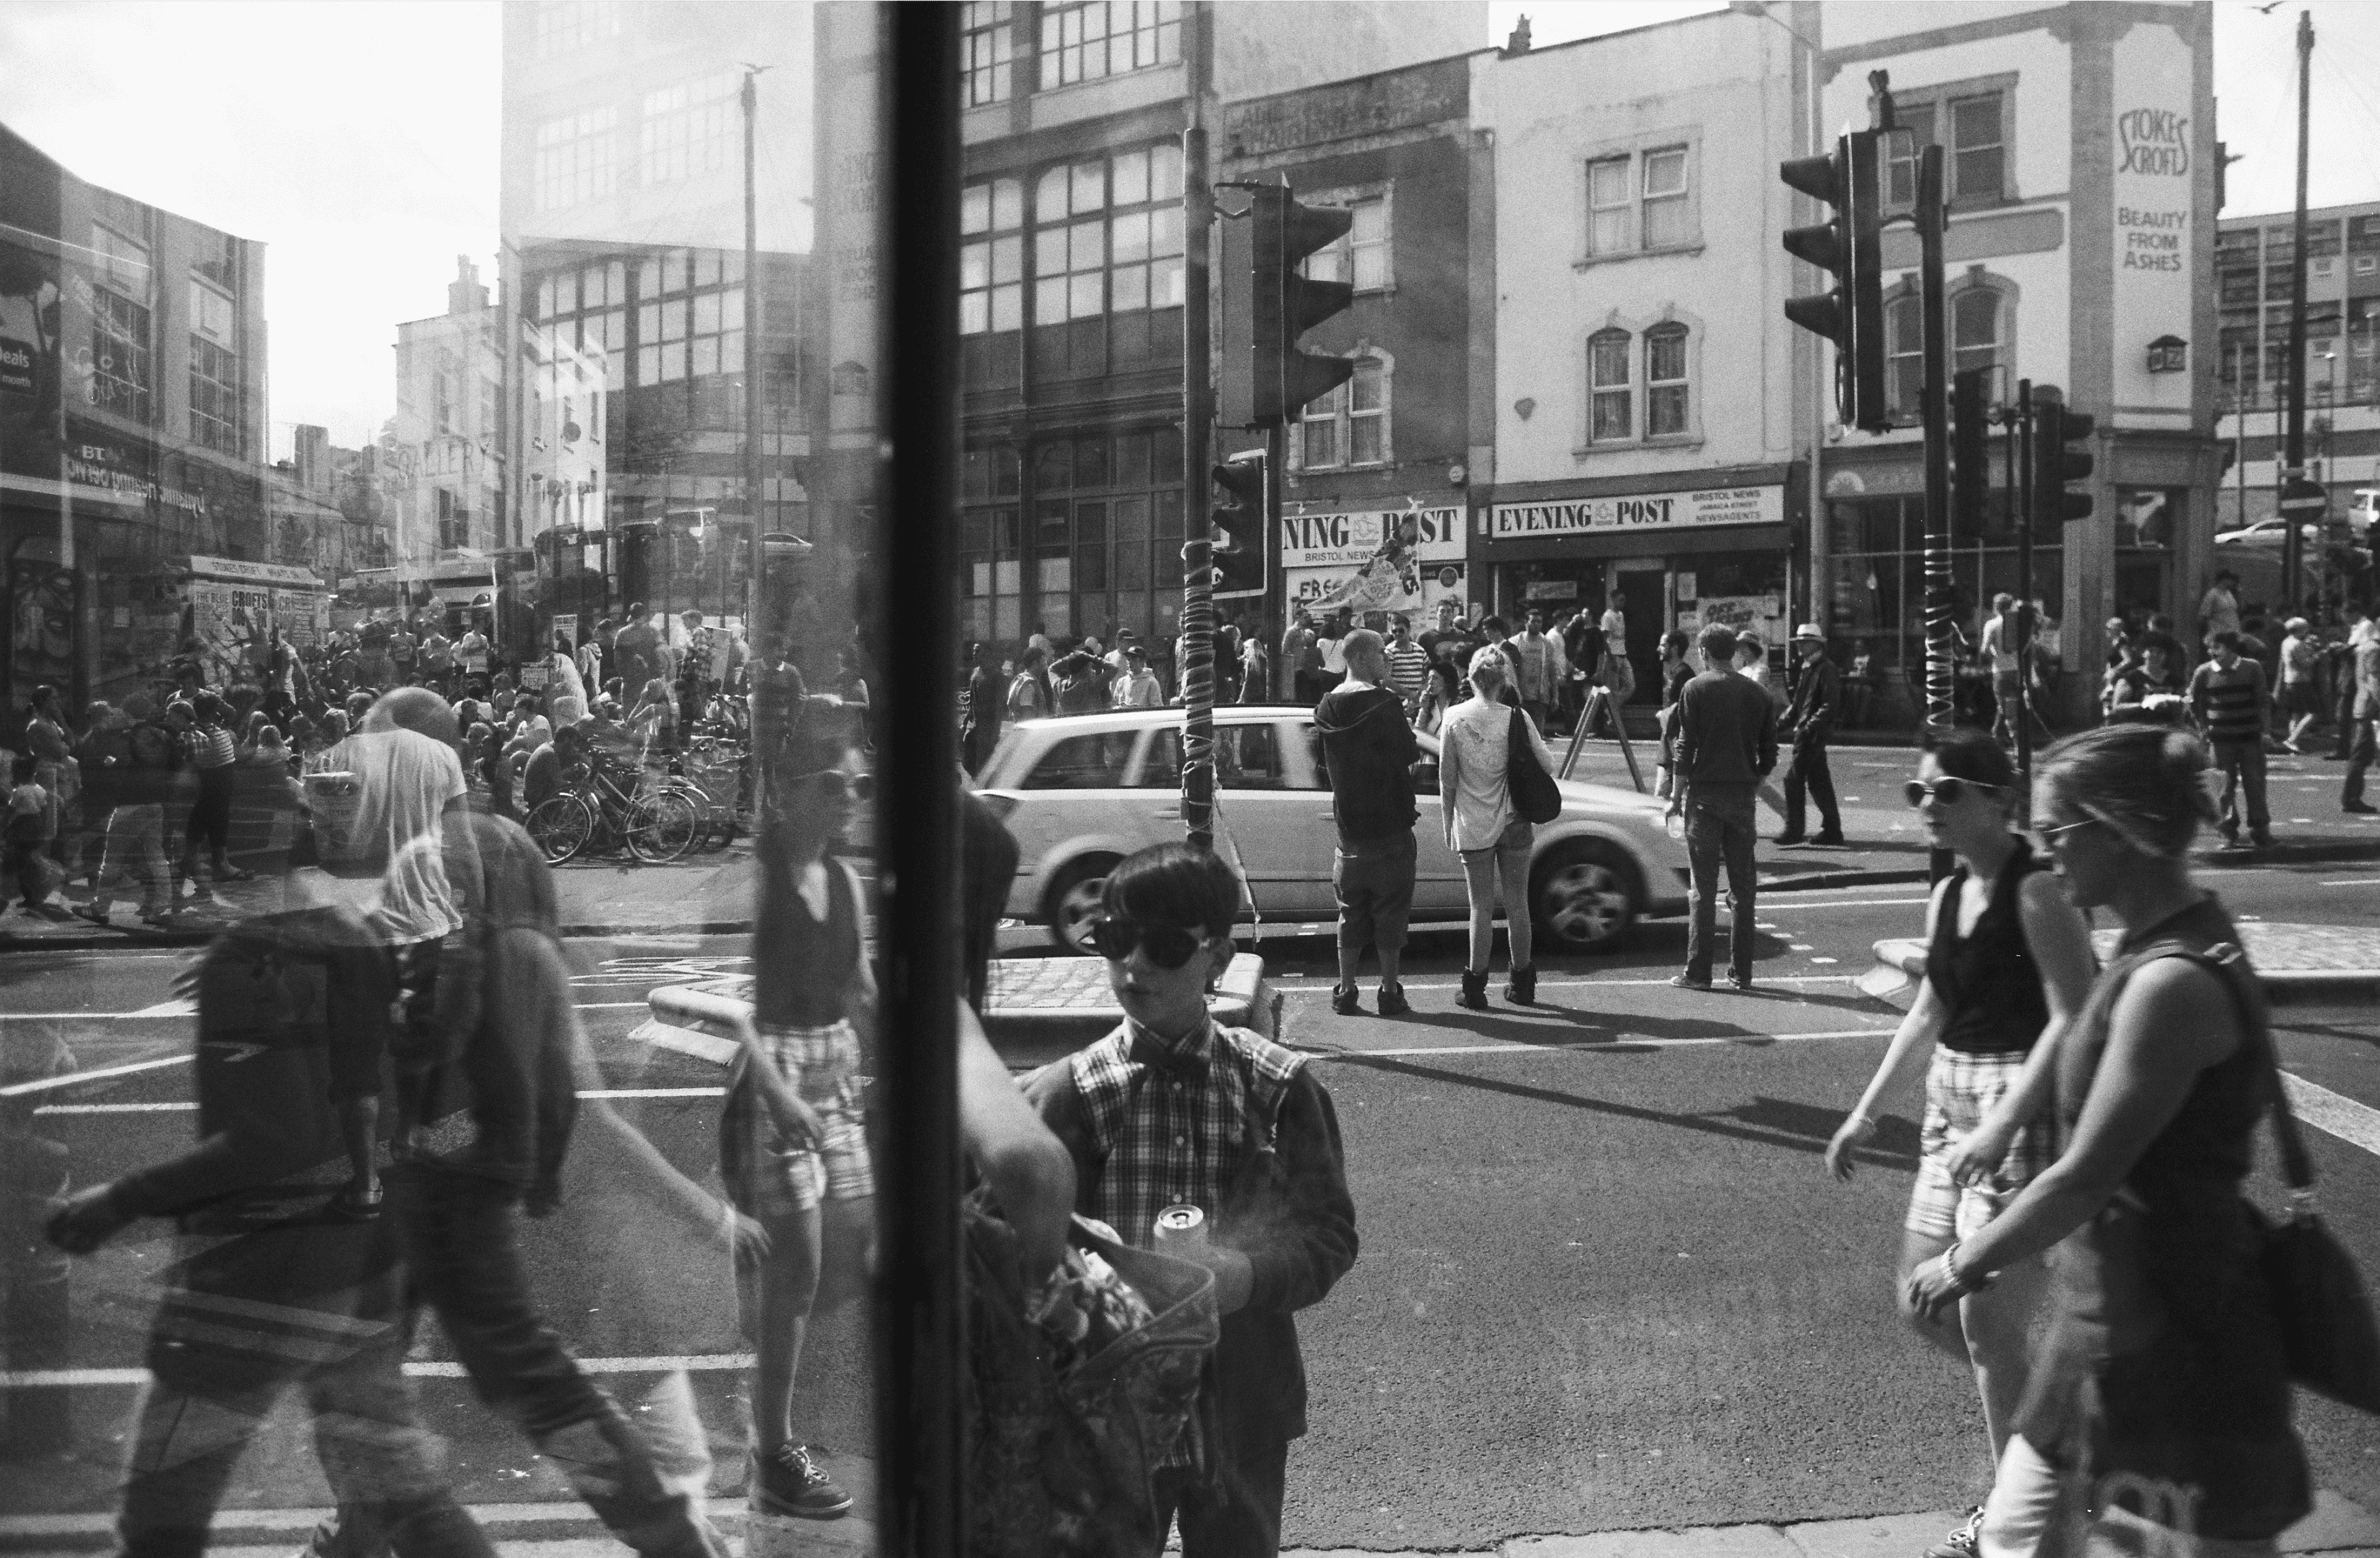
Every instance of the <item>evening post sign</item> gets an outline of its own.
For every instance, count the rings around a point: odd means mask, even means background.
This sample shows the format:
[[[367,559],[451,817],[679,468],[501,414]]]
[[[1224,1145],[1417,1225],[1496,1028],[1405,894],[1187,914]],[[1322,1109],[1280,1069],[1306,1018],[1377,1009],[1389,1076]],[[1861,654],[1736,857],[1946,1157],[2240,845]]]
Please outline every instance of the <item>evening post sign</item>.
[[[1720,526],[1780,523],[1784,521],[1784,490],[1779,484],[1494,505],[1491,514],[1490,539],[1521,540],[1543,536],[1633,532],[1652,537],[1665,531]]]
[[[2145,23],[2130,28],[2116,45],[2111,145],[2113,239],[2111,260],[2115,403],[2119,408],[2148,412],[2153,425],[2190,415],[2192,372],[2151,371],[2147,346],[2161,337],[2186,338],[2192,334],[2197,148],[2201,131],[2191,108],[2192,47],[2169,26]]]

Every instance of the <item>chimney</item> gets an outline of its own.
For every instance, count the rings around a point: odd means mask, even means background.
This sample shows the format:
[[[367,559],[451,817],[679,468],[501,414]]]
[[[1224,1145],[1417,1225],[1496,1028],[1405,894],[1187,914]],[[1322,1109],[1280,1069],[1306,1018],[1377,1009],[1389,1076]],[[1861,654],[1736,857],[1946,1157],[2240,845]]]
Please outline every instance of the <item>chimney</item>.
[[[488,289],[479,282],[476,264],[466,255],[457,255],[457,275],[449,287],[449,315],[473,314],[485,310],[489,305]]]
[[[1502,53],[1505,58],[1528,54],[1532,48],[1530,22],[1526,15],[1523,14],[1510,35]]]

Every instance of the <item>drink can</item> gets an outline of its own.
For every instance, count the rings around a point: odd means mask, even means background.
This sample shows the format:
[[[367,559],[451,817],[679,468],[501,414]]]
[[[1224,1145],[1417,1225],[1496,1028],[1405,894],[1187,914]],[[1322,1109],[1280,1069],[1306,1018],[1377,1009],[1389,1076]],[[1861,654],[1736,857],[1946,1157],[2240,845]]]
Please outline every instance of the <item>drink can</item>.
[[[1154,1229],[1155,1242],[1160,1248],[1170,1244],[1205,1242],[1204,1211],[1195,1204],[1178,1203],[1162,1210],[1157,1217]]]

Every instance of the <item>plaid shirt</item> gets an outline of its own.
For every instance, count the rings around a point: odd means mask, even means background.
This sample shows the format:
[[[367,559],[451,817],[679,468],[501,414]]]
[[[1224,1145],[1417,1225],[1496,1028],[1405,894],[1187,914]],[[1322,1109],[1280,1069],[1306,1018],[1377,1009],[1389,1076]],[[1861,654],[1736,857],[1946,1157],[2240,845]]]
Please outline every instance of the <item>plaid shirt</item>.
[[[1199,1205],[1212,1223],[1243,1155],[1251,1105],[1266,1119],[1276,1114],[1281,1094],[1304,1064],[1303,1058],[1246,1030],[1223,1029],[1212,1022],[1173,1048],[1129,1019],[1105,1039],[1074,1055],[1070,1063],[1075,1088],[1085,1108],[1094,1151],[1105,1162],[1089,1214],[1113,1226],[1126,1243],[1144,1249],[1154,1246],[1154,1221],[1165,1207],[1182,1202]]]

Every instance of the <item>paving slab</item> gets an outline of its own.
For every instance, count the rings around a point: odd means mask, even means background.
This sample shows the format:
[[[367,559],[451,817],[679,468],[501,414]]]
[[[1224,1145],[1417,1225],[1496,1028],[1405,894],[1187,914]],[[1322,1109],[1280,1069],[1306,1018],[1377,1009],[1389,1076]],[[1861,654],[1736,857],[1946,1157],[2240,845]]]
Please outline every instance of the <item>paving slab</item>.
[[[1802,1550],[1778,1527],[1764,1524],[1724,1527],[1615,1532],[1517,1539],[1502,1544],[1501,1558],[1803,1558]]]

